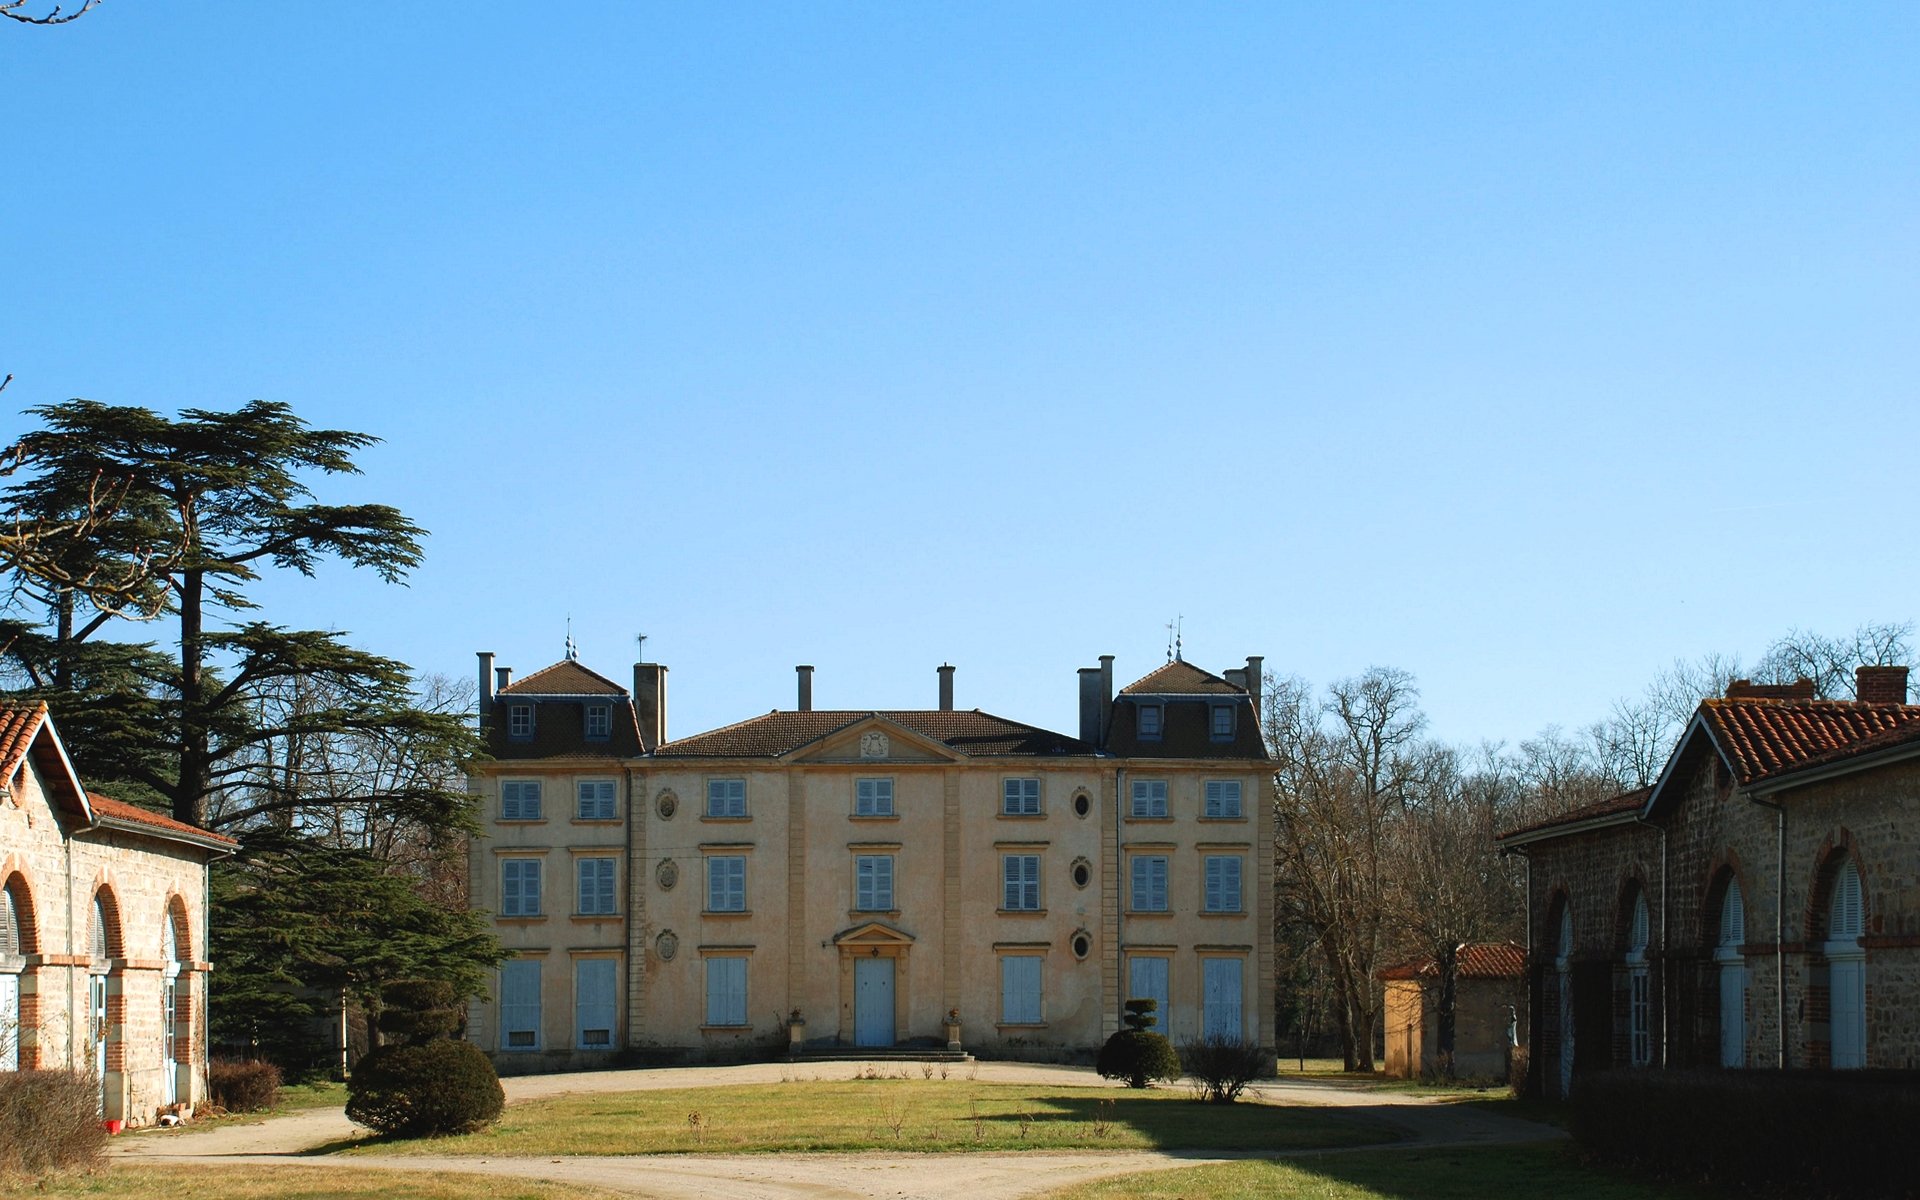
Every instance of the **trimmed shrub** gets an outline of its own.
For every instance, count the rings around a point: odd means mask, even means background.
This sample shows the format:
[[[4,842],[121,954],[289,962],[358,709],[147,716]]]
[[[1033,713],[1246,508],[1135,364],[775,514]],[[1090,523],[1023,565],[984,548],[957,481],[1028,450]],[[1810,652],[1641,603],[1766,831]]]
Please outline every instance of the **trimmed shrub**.
[[[0,1176],[40,1175],[55,1170],[95,1167],[101,1161],[107,1137],[99,1117],[99,1085],[90,1073],[61,1070],[0,1071]]]
[[[415,1137],[473,1131],[498,1119],[504,1105],[504,1093],[493,1067],[483,1052],[468,1042],[437,1039],[414,1045],[382,1046],[359,1061],[348,1084],[347,1118],[388,1136]]]
[[[1249,1082],[1268,1073],[1268,1059],[1256,1044],[1232,1037],[1210,1036],[1181,1046],[1179,1057],[1187,1073],[1195,1079],[1200,1097],[1211,1103],[1233,1103]]]
[[[1729,1193],[1801,1197],[1912,1197],[1920,1194],[1914,1174],[1912,1137],[1920,1125],[1920,1072],[1704,1071],[1615,1070],[1576,1076],[1570,1104],[1572,1133],[1586,1152],[1605,1162],[1679,1181],[1709,1180]]]
[[[459,1031],[465,1019],[456,992],[450,983],[437,980],[404,980],[387,984],[382,991],[383,1008],[377,1023],[381,1032],[409,1044],[418,1044],[438,1038],[450,1037]]]
[[[272,1063],[259,1060],[244,1061],[219,1059],[209,1064],[209,1097],[212,1103],[231,1112],[252,1112],[270,1109],[275,1105],[282,1082],[281,1071]]]
[[[1116,1032],[1101,1046],[1096,1065],[1097,1073],[1106,1078],[1124,1080],[1131,1088],[1145,1088],[1150,1080],[1170,1081],[1179,1077],[1182,1069],[1180,1058],[1167,1038],[1151,1031],[1130,1029]]]

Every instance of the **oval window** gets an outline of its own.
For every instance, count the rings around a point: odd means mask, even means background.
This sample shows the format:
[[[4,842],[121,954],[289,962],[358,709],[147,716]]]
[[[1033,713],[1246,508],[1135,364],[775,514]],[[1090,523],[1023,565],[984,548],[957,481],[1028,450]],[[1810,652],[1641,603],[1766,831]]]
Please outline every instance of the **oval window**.
[[[1090,797],[1085,792],[1075,795],[1073,802],[1073,808],[1076,815],[1083,818],[1089,814],[1091,806]]]
[[[1090,937],[1083,933],[1074,935],[1071,943],[1072,951],[1076,959],[1085,959],[1091,951]]]
[[[1083,860],[1074,862],[1071,871],[1071,877],[1076,887],[1084,888],[1090,883],[1091,875],[1089,864]]]

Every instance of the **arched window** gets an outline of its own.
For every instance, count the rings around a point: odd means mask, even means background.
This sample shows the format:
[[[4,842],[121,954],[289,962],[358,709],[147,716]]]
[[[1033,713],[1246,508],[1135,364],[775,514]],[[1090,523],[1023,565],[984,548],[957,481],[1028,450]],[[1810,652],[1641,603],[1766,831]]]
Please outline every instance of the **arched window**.
[[[191,997],[182,995],[182,971],[191,957],[190,944],[183,936],[187,931],[184,907],[177,897],[170,901],[163,915],[162,946],[164,963],[162,983],[163,1103],[172,1104],[181,1098],[183,1078],[190,1064],[184,1061],[189,1055],[182,1053],[191,1046],[191,1030],[188,1024]]]
[[[1555,988],[1557,992],[1558,1040],[1559,1057],[1558,1062],[1559,1095],[1563,1098],[1570,1094],[1574,1060],[1574,1024],[1572,970],[1574,938],[1570,904],[1562,902],[1554,947]]]
[[[90,913],[88,983],[88,1028],[93,1050],[93,1069],[101,1090],[101,1112],[107,1114],[110,1027],[109,1022],[109,993],[114,984],[111,978],[113,952],[121,946],[121,939],[117,924],[118,909],[110,892],[104,886],[95,893]]]
[[[4,888],[0,888],[0,1070],[17,1070],[20,1065],[21,1023],[22,1014],[20,979],[29,938],[25,925],[25,905],[16,893],[17,879],[9,879]]]
[[[1860,1068],[1866,1064],[1865,990],[1864,985],[1865,952],[1860,943],[1864,928],[1862,883],[1856,864],[1848,858],[1835,873],[1828,899],[1827,940],[1822,950],[1828,962],[1830,1018],[1830,1065],[1836,1069]]]
[[[1718,975],[1720,1043],[1720,1062],[1723,1067],[1738,1068],[1746,1065],[1746,1029],[1747,973],[1741,948],[1745,941],[1745,912],[1743,895],[1737,878],[1729,875],[1721,898],[1714,958]]]
[[[1636,887],[1628,916],[1625,958],[1627,968],[1629,1049],[1630,1061],[1633,1066],[1648,1066],[1652,1059],[1650,985],[1648,950],[1650,935],[1650,920],[1644,892]]]

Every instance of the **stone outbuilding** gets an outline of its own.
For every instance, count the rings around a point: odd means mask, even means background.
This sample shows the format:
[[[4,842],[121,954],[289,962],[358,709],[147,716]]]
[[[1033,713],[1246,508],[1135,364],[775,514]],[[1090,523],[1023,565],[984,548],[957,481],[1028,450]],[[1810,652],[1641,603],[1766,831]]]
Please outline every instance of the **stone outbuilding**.
[[[1453,1051],[1450,1073],[1444,1060],[1440,1027],[1443,981],[1439,960],[1431,958],[1390,968],[1380,973],[1384,993],[1385,1073],[1402,1079],[1450,1074],[1455,1077],[1507,1079],[1513,1046],[1524,1043],[1526,1010],[1526,953],[1518,943],[1462,943],[1456,950]]]
[[[137,1125],[151,1123],[163,1112],[196,1105],[207,1093],[207,864],[237,848],[233,840],[85,790],[44,705],[0,704],[0,1069],[66,1068],[92,1072],[100,1082],[102,1118]]]
[[[1527,857],[1533,1078],[1546,1096],[1564,1096],[1589,1071],[1659,1067],[1920,1068],[1920,706],[1908,704],[1906,667],[1861,667],[1853,702],[1814,699],[1812,684],[1756,685],[1741,680],[1698,708],[1656,784],[1502,836],[1501,847]]]

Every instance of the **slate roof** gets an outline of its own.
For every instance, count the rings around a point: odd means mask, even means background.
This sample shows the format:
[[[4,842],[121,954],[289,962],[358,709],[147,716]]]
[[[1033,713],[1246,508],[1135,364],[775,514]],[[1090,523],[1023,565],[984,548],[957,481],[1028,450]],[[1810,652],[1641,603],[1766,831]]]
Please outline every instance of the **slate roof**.
[[[188,837],[195,840],[219,842],[231,847],[240,845],[235,839],[183,822],[145,808],[117,800],[89,790],[88,797],[96,817],[137,824],[151,828],[158,837]]]
[[[1727,759],[1738,783],[1747,785],[1796,770],[1896,746],[1920,737],[1920,705],[1859,703],[1848,701],[1740,699],[1709,699],[1702,704],[1698,715]]]
[[[775,711],[739,723],[664,743],[654,751],[659,758],[733,757],[780,757],[874,716],[887,720],[967,755],[1094,755],[1095,748],[1077,739],[975,710],[904,710],[882,711],[839,710]]]
[[[560,661],[499,689],[498,695],[595,695],[626,696],[627,689],[581,665],[578,660]]]
[[[1248,694],[1246,689],[1184,661],[1175,659],[1121,689],[1119,694],[1176,695],[1217,694]]]
[[[1525,976],[1526,953],[1523,947],[1513,942],[1497,943],[1462,943],[1457,952],[1457,977],[1463,979],[1515,979]],[[1382,980],[1437,978],[1439,971],[1438,959],[1429,958],[1385,969],[1378,974]]]

